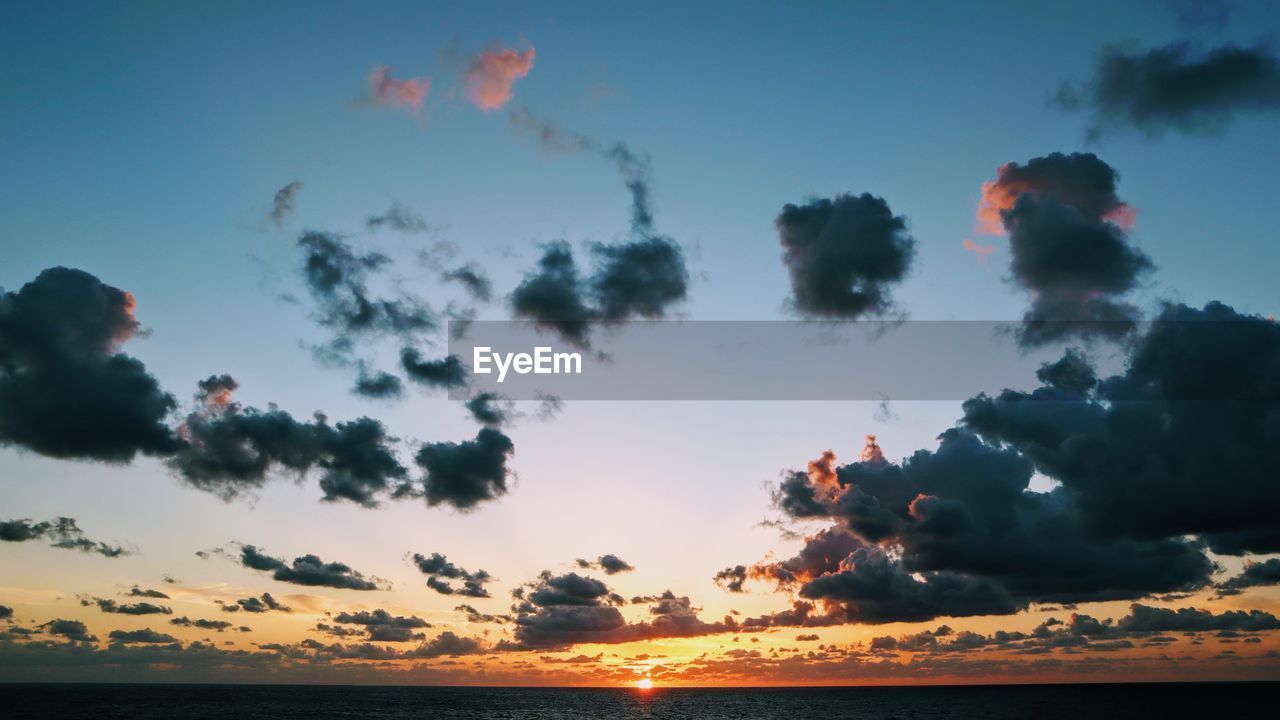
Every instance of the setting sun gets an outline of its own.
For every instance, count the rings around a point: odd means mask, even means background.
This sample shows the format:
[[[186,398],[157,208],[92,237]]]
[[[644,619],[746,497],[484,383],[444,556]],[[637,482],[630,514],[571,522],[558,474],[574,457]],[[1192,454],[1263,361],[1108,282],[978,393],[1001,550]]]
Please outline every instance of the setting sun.
[[[648,677],[639,679],[635,682],[635,686],[639,689],[643,690],[647,690],[652,689],[653,685],[652,680]]]

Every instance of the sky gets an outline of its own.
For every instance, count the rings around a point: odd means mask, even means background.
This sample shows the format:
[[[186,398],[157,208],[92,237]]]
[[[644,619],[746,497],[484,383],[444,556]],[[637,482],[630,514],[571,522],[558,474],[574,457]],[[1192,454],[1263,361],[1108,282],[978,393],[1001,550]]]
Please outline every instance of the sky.
[[[1268,2],[1131,2],[1096,5],[976,3],[474,3],[464,8],[405,3],[17,3],[0,29],[0,679],[546,685],[774,685],[1280,678],[1276,385],[1280,359],[1277,223],[1280,12]],[[519,321],[589,355],[635,321],[1011,321],[1024,329],[997,347],[1047,366],[955,397],[913,401],[463,400],[469,380],[449,359],[448,333],[472,320]],[[954,365],[986,361],[937,348]]]

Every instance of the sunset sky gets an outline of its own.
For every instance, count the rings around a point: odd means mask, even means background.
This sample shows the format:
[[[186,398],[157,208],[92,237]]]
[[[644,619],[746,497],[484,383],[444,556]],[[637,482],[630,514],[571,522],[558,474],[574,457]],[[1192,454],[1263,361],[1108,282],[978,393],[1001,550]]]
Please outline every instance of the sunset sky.
[[[433,8],[421,3],[15,3],[0,31],[0,680],[278,682],[631,686],[1280,679],[1280,309],[1279,178],[1280,8],[1268,2],[955,3],[487,3]],[[467,373],[447,356],[448,333],[472,319],[526,321],[561,346],[593,351],[611,331],[638,320],[1028,320],[1008,353],[1054,359],[1039,372],[937,401],[458,401]],[[949,364],[986,362],[938,348]]]

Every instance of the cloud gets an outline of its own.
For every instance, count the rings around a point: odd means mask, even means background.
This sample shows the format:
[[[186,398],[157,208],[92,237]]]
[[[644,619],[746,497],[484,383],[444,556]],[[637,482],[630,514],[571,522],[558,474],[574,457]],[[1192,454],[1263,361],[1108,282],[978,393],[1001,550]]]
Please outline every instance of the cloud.
[[[110,599],[87,597],[80,600],[82,606],[96,605],[102,612],[111,614],[140,615],[162,614],[167,615],[174,613],[171,608],[147,602],[126,603],[122,604]]]
[[[973,254],[979,263],[985,263],[996,249],[996,245],[975,243],[972,239],[967,238],[962,241],[963,249]]]
[[[459,387],[466,384],[466,371],[457,355],[449,355],[439,360],[424,360],[417,349],[407,347],[402,350],[400,358],[402,368],[410,379],[425,386],[435,388],[446,388]]]
[[[252,545],[242,545],[239,562],[245,567],[270,573],[272,578],[278,581],[305,586],[316,586],[365,591],[385,589],[384,584],[376,578],[369,578],[341,562],[324,562],[319,557],[310,554],[297,557],[290,562],[266,555]]]
[[[309,230],[299,237],[297,244],[302,253],[301,275],[315,304],[314,321],[334,334],[330,342],[316,350],[321,359],[333,362],[349,362],[358,341],[392,337],[408,342],[414,341],[420,334],[438,329],[439,320],[422,299],[402,293],[397,297],[377,297],[370,287],[371,276],[383,271],[391,262],[390,257],[378,252],[359,252],[341,236]]]
[[[1033,158],[1025,164],[1010,162],[999,167],[996,180],[984,182],[978,211],[979,231],[995,235],[1004,233],[1004,214],[1014,209],[1017,201],[1024,193],[1039,197],[1052,195],[1061,203],[1071,206],[1088,218],[1095,220],[1106,220],[1126,229],[1132,226],[1137,211],[1120,200],[1117,194],[1118,172],[1092,153],[1052,153],[1046,156]]]
[[[174,398],[163,391],[141,362],[118,351],[120,346],[140,333],[133,296],[82,271],[57,266],[44,271],[16,292],[0,293],[0,445],[10,445],[55,458],[127,463],[138,454],[162,455],[173,451],[178,442],[164,420],[176,406]]]
[[[334,615],[334,621],[341,624],[357,625],[365,630],[367,640],[374,642],[406,642],[425,639],[425,635],[415,630],[431,627],[430,624],[421,618],[414,616],[394,616],[382,609],[376,609],[372,611],[344,612]]]
[[[790,274],[792,293],[790,304],[804,317],[853,319],[884,314],[892,308],[891,287],[901,282],[910,269],[916,253],[914,240],[906,231],[906,219],[901,216],[895,216],[882,198],[866,193],[859,196],[843,194],[831,199],[814,199],[803,205],[786,204],[774,222],[784,251],[783,260]]]
[[[229,628],[234,627],[233,623],[226,621],[203,619],[202,618],[192,619],[185,616],[170,619],[169,623],[174,626],[185,627],[222,632]]]
[[[304,183],[300,180],[294,180],[281,188],[275,193],[270,214],[271,219],[278,227],[289,216],[293,214],[296,195],[303,189]]]
[[[991,232],[996,219],[1009,235],[1012,278],[1032,295],[1032,304],[1024,317],[1019,339],[1025,345],[1037,345],[1069,338],[1118,338],[1132,331],[1139,312],[1121,298],[1154,268],[1148,256],[1128,242],[1125,228],[1131,226],[1135,211],[1116,196],[1117,172],[1093,154],[1052,154],[1021,164],[1009,162],[999,168],[997,180],[984,183],[978,219]]]
[[[356,394],[371,399],[396,399],[403,396],[403,383],[399,377],[389,373],[380,371],[370,372],[365,368],[361,369],[353,389]]]
[[[366,221],[366,226],[370,231],[385,228],[401,232],[427,232],[432,228],[425,220],[397,202],[393,202],[386,212],[368,217]]]
[[[652,235],[635,241],[617,244],[594,244],[589,247],[597,267],[588,282],[588,290],[595,303],[599,317],[606,322],[623,322],[632,318],[660,319],[665,316],[668,307],[684,300],[687,294],[688,278],[683,251],[672,239],[662,236]]]
[[[462,612],[466,617],[468,622],[475,623],[491,623],[500,624],[510,622],[512,618],[506,615],[497,615],[482,613],[474,607],[470,605],[463,604],[455,607],[455,611]]]
[[[576,562],[579,568],[586,569],[598,569],[602,571],[607,575],[611,575],[634,570],[635,568],[624,560],[617,556],[612,554],[606,554],[599,557],[594,561],[579,558]]]
[[[219,603],[224,612],[238,612],[242,611],[257,614],[274,611],[287,613],[292,612],[291,608],[280,603],[269,593],[264,593],[259,597],[252,597],[238,599],[233,603]]]
[[[1079,86],[1064,86],[1055,100],[1067,110],[1088,110],[1093,114],[1090,137],[1117,130],[1136,129],[1151,139],[1171,130],[1187,134],[1220,133],[1239,115],[1274,111],[1280,107],[1280,62],[1268,44],[1246,49],[1229,43],[1201,52],[1181,41],[1146,51],[1133,52],[1110,46],[1102,52],[1091,80]]]
[[[55,619],[37,626],[37,630],[50,635],[62,637],[78,642],[96,642],[99,638],[88,633],[86,625],[79,621],[60,619]]]
[[[744,565],[737,565],[717,572],[713,578],[713,582],[719,586],[730,592],[739,593],[745,592],[745,584],[747,580],[747,567]]]
[[[416,114],[420,112],[431,87],[431,79],[427,77],[416,77],[399,80],[392,77],[390,66],[380,65],[373,68],[368,77],[368,85],[371,102],[376,106],[387,105],[396,108],[404,108]]]
[[[461,596],[477,598],[487,598],[491,595],[484,585],[495,580],[490,574],[482,569],[470,572],[452,563],[441,553],[432,553],[429,557],[416,553],[412,557],[412,561],[419,571],[428,577],[426,585],[440,594],[449,595],[457,594]],[[457,580],[462,582],[462,587],[456,588],[447,580]]]
[[[589,152],[614,164],[632,199],[628,240],[614,243],[593,243],[588,246],[593,263],[590,275],[580,273],[570,245],[562,241],[547,244],[535,270],[527,274],[508,300],[515,315],[557,332],[567,341],[588,348],[592,323],[620,323],[634,318],[659,319],[665,317],[672,307],[687,299],[689,278],[683,249],[674,239],[656,232],[652,207],[652,184],[648,159],[621,143],[605,144],[583,134],[572,132],[532,115],[526,108],[519,108],[510,115],[512,129],[533,135],[545,148],[555,152]]]
[[[58,517],[48,521],[34,522],[29,519],[20,519],[0,521],[0,541],[11,542],[22,542],[39,539],[46,539],[52,547],[75,550],[110,558],[120,557],[133,554],[120,545],[111,545],[86,538],[74,518]]]
[[[837,526],[819,531],[813,535],[804,538],[804,544],[797,555],[787,560],[755,563],[749,567],[740,565],[722,571],[715,576],[715,582],[731,592],[745,592],[744,585],[749,580],[766,580],[774,582],[778,589],[789,589],[823,575],[840,571],[843,560],[865,545],[860,540]],[[834,463],[834,454],[830,459]]]
[[[1280,585],[1280,558],[1271,558],[1261,562],[1248,562],[1242,572],[1216,585],[1222,595],[1238,594],[1243,590],[1247,588]]]
[[[466,409],[471,413],[474,420],[483,425],[496,428],[509,423],[513,418],[515,414],[513,403],[505,397],[493,392],[484,392],[476,395],[465,403]]]
[[[555,330],[567,341],[583,347],[589,345],[590,322],[596,318],[597,312],[588,306],[583,283],[570,246],[561,240],[546,245],[536,270],[525,275],[520,285],[511,294],[509,300],[514,316],[531,320],[540,326]]]
[[[420,487],[401,487],[401,495],[423,496],[430,506],[444,504],[462,510],[470,510],[480,503],[500,496],[508,492],[507,481],[511,473],[507,466],[507,460],[514,452],[514,445],[508,436],[495,429],[487,427],[481,429],[472,441],[428,443],[418,450],[415,459],[424,472]]]
[[[177,638],[148,628],[130,631],[122,630],[113,630],[107,635],[112,643],[131,644],[160,644],[177,643]]]
[[[727,615],[722,621],[709,623],[700,619],[689,598],[676,596],[669,591],[663,593],[649,609],[649,618],[639,622],[627,622],[616,606],[626,602],[601,581],[574,573],[558,575],[545,571],[537,579],[512,592],[516,601],[512,608],[515,619],[514,641],[500,645],[500,649],[515,650],[565,648],[584,643],[612,644],[666,638],[693,637],[737,630],[737,623]]]
[[[472,299],[478,302],[489,302],[492,298],[492,283],[479,267],[472,264],[468,264],[451,270],[444,271],[440,276],[447,282],[456,282],[462,285],[470,295]]]
[[[1280,536],[1273,529],[1280,498],[1270,480],[1280,469],[1279,439],[1273,413],[1280,367],[1280,327],[1265,319],[1241,315],[1217,302],[1200,309],[1170,304],[1132,343],[1122,373],[1101,379],[1080,353],[1070,351],[1038,372],[1042,386],[1030,392],[1006,390],[994,396],[980,395],[965,402],[959,426],[942,432],[936,450],[919,450],[895,463],[872,441],[857,462],[839,466],[830,451],[801,471],[788,472],[775,490],[775,503],[791,517],[834,520],[836,525],[808,539],[797,558],[726,569],[716,577],[731,591],[759,578],[800,596],[788,610],[742,621],[743,627],[812,626],[848,622],[870,623],[1015,612],[1036,603],[1074,603],[1178,595],[1207,588],[1217,567],[1204,552],[1235,554],[1280,552]],[[1267,581],[1272,565],[1263,564],[1219,585],[1220,593]],[[1029,483],[1036,472],[1053,482],[1049,490],[1034,491]]]
[[[1077,602],[1133,598],[1204,587],[1215,567],[1196,544],[1179,537],[1130,538],[1099,531],[1068,486],[1040,493],[1029,488],[1034,464],[1014,449],[988,445],[968,431],[954,428],[942,433],[937,451],[920,450],[898,464],[877,456],[839,467],[819,466],[807,473],[792,473],[781,483],[775,496],[779,506],[793,516],[831,518],[842,524],[808,539],[800,557],[780,563],[755,565],[746,576],[772,579],[784,588],[797,586],[800,597],[825,604],[826,615],[803,615],[801,624],[841,622],[877,623],[1017,612],[1034,602]]]
[[[135,584],[129,591],[127,595],[131,597],[143,597],[155,599],[170,599],[169,595],[161,591],[152,589],[144,589]]]
[[[484,51],[474,56],[469,63],[464,76],[465,94],[470,102],[485,112],[500,109],[512,99],[514,82],[528,75],[534,64],[535,48],[529,47],[520,53],[513,49],[499,48]]]
[[[314,469],[320,471],[319,484],[327,501],[349,500],[368,507],[377,505],[379,496],[391,489],[391,482],[405,479],[408,470],[398,462],[393,445],[396,441],[379,421],[366,417],[332,425],[319,413],[312,422],[301,422],[274,406],[266,410],[242,407],[231,398],[238,385],[229,375],[213,376],[202,382],[197,398],[203,406],[188,415],[179,432],[186,446],[169,460],[169,466],[191,485],[229,499],[263,486],[273,472],[291,472],[303,475]]]
[[[635,318],[658,319],[665,317],[669,308],[687,298],[688,276],[682,248],[669,238],[655,235],[634,241],[614,244],[591,243],[589,249],[594,261],[594,272],[584,277],[579,273],[572,250],[566,242],[555,242],[547,245],[535,271],[527,274],[510,296],[510,305],[516,317],[531,320],[539,326],[554,330],[565,340],[581,347],[590,347],[589,334],[594,323],[620,323]]]
[[[1065,498],[1094,532],[1140,539],[1200,535],[1216,553],[1280,552],[1280,535],[1274,531],[1274,514],[1280,511],[1280,496],[1269,479],[1280,471],[1279,435],[1270,408],[1278,398],[1274,379],[1280,371],[1280,326],[1262,318],[1239,314],[1228,306],[1213,301],[1200,310],[1183,305],[1168,305],[1135,342],[1123,373],[1097,381],[1087,394],[1048,385],[1028,393],[1008,390],[993,396],[981,395],[964,403],[964,425],[990,442],[1003,444],[1021,454],[1040,472],[1062,483]]]

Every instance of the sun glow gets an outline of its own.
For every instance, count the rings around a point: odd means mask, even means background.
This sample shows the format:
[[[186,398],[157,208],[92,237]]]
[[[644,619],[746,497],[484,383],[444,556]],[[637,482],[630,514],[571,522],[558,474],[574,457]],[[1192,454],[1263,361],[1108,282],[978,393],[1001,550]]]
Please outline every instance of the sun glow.
[[[650,678],[645,677],[638,680],[635,683],[636,688],[643,690],[648,690],[653,688],[653,684]]]

